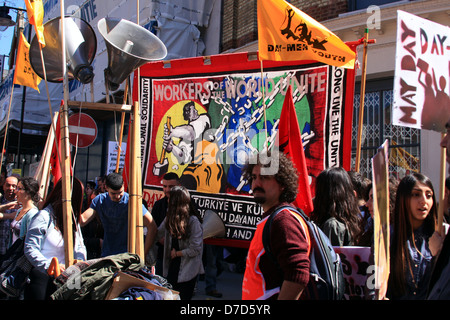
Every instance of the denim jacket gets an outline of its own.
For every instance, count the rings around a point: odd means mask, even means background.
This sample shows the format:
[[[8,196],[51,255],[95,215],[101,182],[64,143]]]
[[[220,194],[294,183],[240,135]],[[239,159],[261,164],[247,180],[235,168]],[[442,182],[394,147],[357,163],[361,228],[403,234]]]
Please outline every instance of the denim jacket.
[[[421,300],[426,299],[427,292],[433,265],[433,259],[428,243],[430,236],[425,233],[422,226],[420,228],[414,231],[414,244],[412,238],[408,239],[407,244],[411,262],[407,268],[405,275],[407,290],[405,294],[398,299],[407,300]]]
[[[44,273],[46,273],[51,261],[52,257],[46,257],[41,253],[41,249],[46,241],[46,237],[49,231],[55,228],[55,222],[53,214],[53,209],[51,204],[34,215],[30,223],[28,231],[25,236],[24,253],[27,258],[35,268]],[[82,260],[86,260],[86,249],[80,232],[76,234],[76,238],[74,242],[74,259]],[[61,252],[55,252],[55,256],[60,255],[61,257]],[[60,265],[64,263],[60,258],[59,260]],[[63,246],[62,256],[64,259],[64,248]]]

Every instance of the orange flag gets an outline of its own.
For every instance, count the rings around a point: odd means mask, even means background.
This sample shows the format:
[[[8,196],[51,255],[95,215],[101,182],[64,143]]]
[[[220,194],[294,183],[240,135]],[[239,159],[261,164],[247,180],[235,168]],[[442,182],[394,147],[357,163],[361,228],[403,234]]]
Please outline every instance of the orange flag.
[[[45,45],[43,21],[44,15],[44,10],[42,0],[25,0],[25,4],[27,9],[28,20],[35,28],[37,38],[40,44],[44,47]]]
[[[41,80],[41,79],[33,70],[30,63],[29,54],[29,45],[22,32],[19,41],[17,53],[16,64],[13,81],[14,84],[30,87],[40,92],[38,86]]]
[[[282,61],[305,60],[314,60],[330,65],[353,69],[355,62],[356,53],[333,33],[325,27],[295,7],[283,0],[258,0],[257,5],[258,38],[259,48],[259,60],[266,60]]]
[[[299,177],[298,186],[298,192],[297,197],[293,204],[304,211],[309,216],[313,209],[313,205],[308,173],[300,129],[298,123],[297,116],[292,96],[292,89],[290,85],[287,90],[280,117],[278,136],[279,149],[291,159],[297,169]]]

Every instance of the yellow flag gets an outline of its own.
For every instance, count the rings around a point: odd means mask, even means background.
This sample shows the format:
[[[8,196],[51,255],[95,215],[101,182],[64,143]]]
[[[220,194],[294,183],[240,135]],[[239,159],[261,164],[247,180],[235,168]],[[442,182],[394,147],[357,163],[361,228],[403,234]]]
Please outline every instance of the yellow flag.
[[[258,36],[259,46],[259,60],[266,60],[282,61],[303,60],[313,60],[325,63],[329,65],[353,69],[354,67],[356,53],[334,34],[325,27],[292,5],[282,0],[258,0],[257,5]]]
[[[30,87],[40,92],[38,86],[41,80],[41,79],[33,70],[30,63],[29,54],[29,45],[22,32],[21,35],[18,46],[15,71],[14,74],[13,83],[16,84]]]
[[[25,0],[25,6],[26,4],[28,18],[30,23],[35,26],[36,35],[39,42],[44,47],[45,45],[43,21],[44,15],[44,10],[42,0]]]

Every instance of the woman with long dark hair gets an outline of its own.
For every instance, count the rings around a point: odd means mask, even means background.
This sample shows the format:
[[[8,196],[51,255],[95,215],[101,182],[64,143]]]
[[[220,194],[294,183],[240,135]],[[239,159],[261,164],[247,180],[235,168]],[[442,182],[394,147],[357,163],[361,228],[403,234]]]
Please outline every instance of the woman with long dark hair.
[[[167,278],[168,282],[172,284],[174,290],[179,291],[181,300],[191,300],[198,275],[204,272],[202,261],[203,243],[203,232],[201,222],[202,220],[192,203],[190,195],[187,189],[181,186],[176,186],[171,189],[170,194],[167,213],[165,218],[158,229],[157,239],[164,239],[163,276]]]
[[[19,238],[24,238],[28,228],[29,223],[35,214],[39,212],[37,205],[40,200],[39,187],[40,189],[39,183],[34,178],[30,177],[23,177],[19,179],[17,187],[15,193],[17,201],[22,207],[17,211],[15,216],[11,223],[11,231],[10,246]]]
[[[391,269],[389,278],[388,295],[389,299],[425,299],[435,256],[441,247],[442,240],[436,231],[437,217],[437,208],[433,186],[431,180],[423,174],[414,173],[403,178],[398,185],[395,206],[393,215],[394,223],[393,233],[391,237],[390,260]]]
[[[327,168],[319,174],[316,179],[314,206],[314,210],[312,213],[312,219],[322,230],[329,238],[333,246],[344,246],[355,245],[358,241],[361,234],[361,217],[358,205],[358,201],[354,192],[351,180],[347,172],[341,167]]]
[[[30,276],[30,282],[25,291],[25,299],[42,300],[47,299],[52,292],[53,288],[52,279],[48,276],[47,271],[54,256],[58,259],[60,271],[64,271],[65,267],[65,254],[64,237],[63,206],[64,201],[71,200],[72,216],[72,224],[73,228],[70,231],[73,241],[73,247],[74,259],[82,260],[86,260],[86,251],[81,234],[79,222],[82,208],[83,192],[83,184],[77,178],[73,178],[71,199],[63,199],[62,184],[61,179],[56,183],[52,191],[45,200],[41,210],[33,219],[30,224],[25,240],[24,251],[25,255],[33,266]]]

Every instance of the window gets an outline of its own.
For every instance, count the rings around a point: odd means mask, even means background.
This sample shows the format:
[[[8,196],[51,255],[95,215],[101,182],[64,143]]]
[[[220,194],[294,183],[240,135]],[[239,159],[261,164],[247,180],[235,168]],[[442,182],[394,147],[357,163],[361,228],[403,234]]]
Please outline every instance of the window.
[[[377,80],[366,83],[366,89],[364,107],[363,128],[361,142],[361,153],[360,172],[371,180],[371,158],[376,154],[377,150],[387,138],[389,141],[389,169],[390,175],[399,178],[412,171],[420,171],[420,130],[407,127],[396,126],[391,124],[391,109],[393,97],[393,79]],[[359,117],[360,96],[359,92],[360,86],[358,82],[355,87],[352,138],[352,168],[355,168],[357,140]]]

